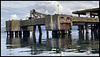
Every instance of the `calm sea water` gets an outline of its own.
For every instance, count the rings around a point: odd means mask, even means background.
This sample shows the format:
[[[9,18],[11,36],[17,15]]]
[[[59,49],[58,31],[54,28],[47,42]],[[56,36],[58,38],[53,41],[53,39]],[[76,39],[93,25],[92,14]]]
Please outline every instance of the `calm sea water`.
[[[49,37],[47,37],[46,31],[42,31],[42,35],[39,35],[39,33],[37,30],[35,36],[32,35],[32,32],[30,32],[30,37],[15,37],[15,36],[12,38],[7,37],[7,34],[5,33],[1,33],[1,56],[99,56],[99,41],[98,39],[94,40],[96,39],[91,40],[91,32],[89,29],[89,40],[86,40],[86,34],[84,34],[84,40],[81,35],[79,36],[78,30],[72,30],[72,33],[70,34],[63,35],[59,35],[59,37],[52,36],[52,32],[50,30],[49,33]]]

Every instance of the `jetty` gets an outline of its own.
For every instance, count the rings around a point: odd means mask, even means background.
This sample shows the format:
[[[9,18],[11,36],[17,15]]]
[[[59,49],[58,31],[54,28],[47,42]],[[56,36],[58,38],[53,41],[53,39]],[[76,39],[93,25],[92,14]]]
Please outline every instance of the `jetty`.
[[[29,17],[25,20],[19,19],[21,20],[14,20],[14,19],[6,21],[6,27],[7,35],[11,35],[9,36],[13,37],[15,31],[15,36],[20,37],[22,36],[22,32],[23,32],[23,36],[29,36],[30,34],[30,30],[34,31],[33,32],[33,36],[34,34],[35,36],[36,26],[38,26],[39,32],[39,34],[42,34],[41,26],[42,26],[44,25],[47,32],[47,36],[48,35],[48,31],[52,31],[53,36],[54,35],[59,34],[65,34],[72,33],[72,26],[78,26],[79,33],[80,33],[84,34],[84,30],[86,30],[87,35],[89,32],[89,27],[91,30],[91,34],[92,34],[94,30],[96,33],[99,33],[99,8],[93,8],[91,9],[86,9],[78,11],[72,12],[73,14],[77,14],[78,16],[78,17],[70,15],[60,14],[55,14],[53,15],[40,13],[35,10],[34,9],[30,10],[30,17]],[[81,17],[81,15],[85,15],[87,17]],[[87,38],[88,40],[88,37]]]

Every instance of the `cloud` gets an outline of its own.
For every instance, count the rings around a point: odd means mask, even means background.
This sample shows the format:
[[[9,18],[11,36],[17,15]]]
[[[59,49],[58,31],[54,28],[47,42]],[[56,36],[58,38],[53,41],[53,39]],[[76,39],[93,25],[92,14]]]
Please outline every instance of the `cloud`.
[[[12,19],[16,20],[20,20],[20,18],[15,14],[10,16],[10,20],[14,20]]]
[[[29,16],[30,10],[34,9],[38,12],[48,14],[53,14],[58,13],[58,9],[57,4],[61,5],[60,6],[59,9],[59,13],[62,14],[74,15],[72,13],[73,11],[77,11],[83,9],[87,9],[92,8],[99,7],[99,1],[1,1],[1,18],[2,16],[1,22],[2,20],[1,24],[4,24],[5,22],[5,21],[9,20],[9,16],[11,16],[11,18],[15,20],[16,18],[16,20],[21,19],[25,20],[27,16],[28,18]]]

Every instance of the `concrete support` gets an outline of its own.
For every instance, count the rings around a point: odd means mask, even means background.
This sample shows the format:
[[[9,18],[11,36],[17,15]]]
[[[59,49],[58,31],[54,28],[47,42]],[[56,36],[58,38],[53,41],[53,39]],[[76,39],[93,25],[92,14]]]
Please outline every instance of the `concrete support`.
[[[15,37],[18,37],[18,31],[15,31]]]
[[[36,27],[36,25],[34,25],[33,28],[33,35],[35,35]]]
[[[38,24],[39,33],[42,34],[41,26],[39,25]]]

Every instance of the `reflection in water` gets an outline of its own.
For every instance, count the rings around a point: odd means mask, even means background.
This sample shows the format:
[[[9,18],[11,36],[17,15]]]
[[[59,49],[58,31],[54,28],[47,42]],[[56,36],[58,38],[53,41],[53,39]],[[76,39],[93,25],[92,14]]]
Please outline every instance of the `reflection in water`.
[[[24,36],[21,38],[22,37],[17,37],[13,38],[15,37],[10,38],[12,37],[8,37],[6,38],[7,42],[6,40],[7,48],[7,49],[20,48],[26,47],[31,49],[32,50],[24,51],[22,52],[30,52],[30,54],[35,55],[40,54],[45,52],[43,51],[55,51],[55,53],[59,53],[63,51],[64,52],[73,52],[73,50],[70,50],[71,49],[77,49],[75,50],[74,51],[81,53],[79,52],[87,52],[88,55],[89,53],[88,51],[90,51],[90,53],[94,53],[99,53],[99,41],[97,39],[99,38],[96,38],[96,40],[89,40],[89,34],[86,34],[86,39],[85,41],[84,36],[80,31],[79,34],[80,35],[82,36],[79,36],[79,38],[76,43],[73,43],[73,41],[72,34],[67,34],[57,35],[59,36],[52,35],[53,37],[52,38],[48,38],[47,36],[46,41],[43,41],[42,39],[42,35],[39,35],[39,39],[36,39],[36,37],[34,34],[32,37]],[[94,37],[97,37],[96,33],[92,35],[94,35]],[[36,41],[37,40],[39,41]]]
[[[86,40],[84,39],[82,40],[80,36],[79,39],[77,42],[77,44],[81,47],[79,47],[76,49],[80,52],[85,52],[86,50],[87,54],[94,53],[99,53],[99,42],[98,38],[99,36],[97,32],[96,31],[92,31],[91,34],[91,39],[89,39],[90,37],[89,38],[89,33],[86,33]],[[79,36],[81,34],[80,32]],[[94,36],[94,37],[93,38],[93,36]]]

